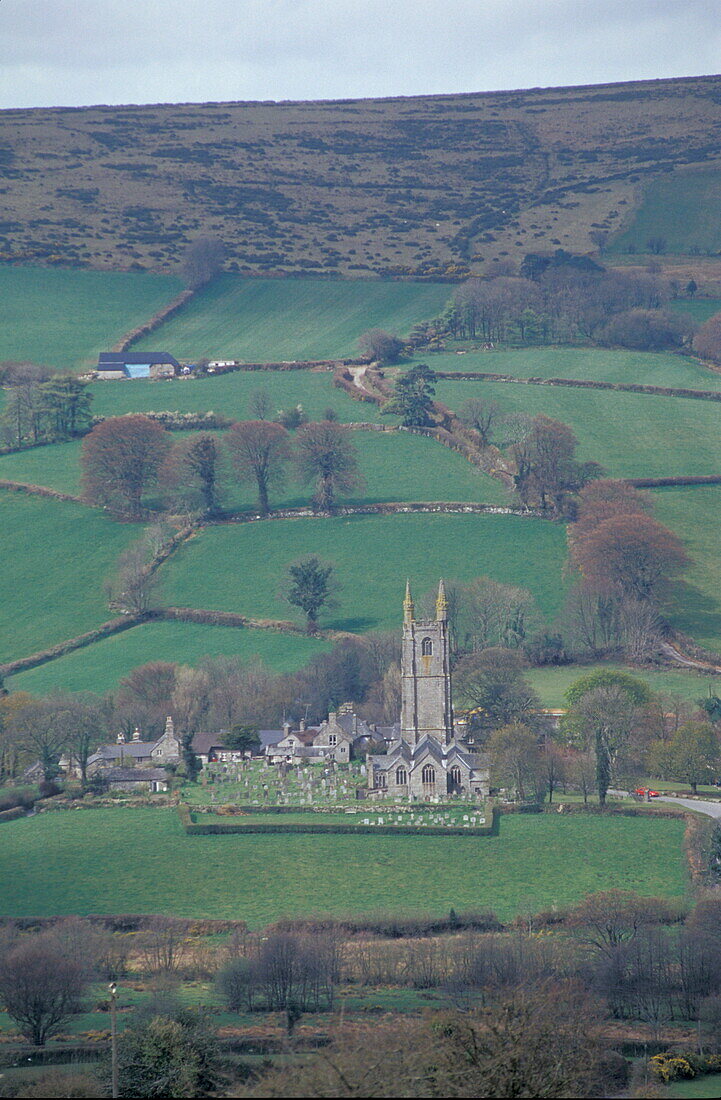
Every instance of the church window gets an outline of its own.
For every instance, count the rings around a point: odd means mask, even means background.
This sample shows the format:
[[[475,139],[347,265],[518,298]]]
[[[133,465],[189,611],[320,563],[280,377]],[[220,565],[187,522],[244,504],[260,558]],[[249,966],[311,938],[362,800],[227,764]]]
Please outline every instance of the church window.
[[[405,767],[399,767],[396,772],[396,785],[407,785],[407,773]]]
[[[383,771],[377,774],[377,786],[380,788],[386,788],[386,775]]]
[[[422,782],[429,785],[435,783],[435,769],[429,765],[425,765],[422,770]]]
[[[431,639],[427,637],[422,640],[421,646],[421,650],[422,656],[431,656],[433,653],[433,643]]]
[[[460,787],[461,783],[461,769],[457,766],[453,766],[450,770],[450,777],[452,782],[456,787]]]

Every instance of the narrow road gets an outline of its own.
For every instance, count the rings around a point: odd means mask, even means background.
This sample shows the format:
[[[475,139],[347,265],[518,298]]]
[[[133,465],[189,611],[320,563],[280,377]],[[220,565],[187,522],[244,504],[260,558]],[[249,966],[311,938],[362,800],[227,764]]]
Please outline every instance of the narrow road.
[[[721,802],[705,801],[701,801],[671,796],[661,796],[653,801],[660,802],[665,802],[678,804],[685,809],[694,810],[716,819],[721,819]]]

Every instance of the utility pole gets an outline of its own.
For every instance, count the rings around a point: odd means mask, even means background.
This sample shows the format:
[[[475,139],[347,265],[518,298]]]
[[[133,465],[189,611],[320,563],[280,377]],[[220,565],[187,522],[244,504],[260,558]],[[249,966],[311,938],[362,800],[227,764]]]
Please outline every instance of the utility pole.
[[[115,982],[109,984],[110,1000],[111,1026],[111,1050],[112,1094],[113,1100],[117,1100],[119,1096],[118,1066],[117,1049],[117,986]]]

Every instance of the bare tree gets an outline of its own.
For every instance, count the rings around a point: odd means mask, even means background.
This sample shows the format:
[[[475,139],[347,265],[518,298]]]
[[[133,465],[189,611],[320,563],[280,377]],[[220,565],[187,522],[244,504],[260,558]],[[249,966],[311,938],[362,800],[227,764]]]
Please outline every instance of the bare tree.
[[[211,279],[221,270],[225,256],[225,247],[219,239],[209,236],[204,236],[196,239],[189,246],[183,261],[183,276],[187,287],[191,289],[197,289]]]
[[[5,1010],[17,1025],[26,1039],[37,1046],[44,1046],[47,1040],[74,1014],[80,1011],[80,1000],[87,982],[87,968],[68,955],[53,933],[38,933],[5,945],[0,958],[0,994]]]
[[[489,446],[493,427],[500,415],[500,409],[496,402],[480,398],[469,398],[459,409],[459,418],[464,425],[477,431],[483,446]]]

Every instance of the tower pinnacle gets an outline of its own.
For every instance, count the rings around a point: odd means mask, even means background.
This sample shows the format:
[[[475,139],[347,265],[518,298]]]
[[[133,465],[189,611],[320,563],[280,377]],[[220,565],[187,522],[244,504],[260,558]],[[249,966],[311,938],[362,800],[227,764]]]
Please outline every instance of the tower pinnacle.
[[[414,608],[414,604],[411,593],[409,578],[407,581],[405,597],[403,602],[404,622],[409,622],[413,621],[415,617]]]
[[[441,621],[447,620],[448,610],[448,602],[445,591],[444,583],[443,579],[440,579],[438,593],[436,604],[436,620]]]

